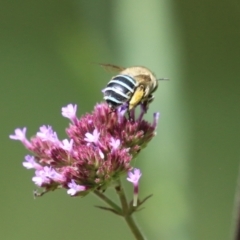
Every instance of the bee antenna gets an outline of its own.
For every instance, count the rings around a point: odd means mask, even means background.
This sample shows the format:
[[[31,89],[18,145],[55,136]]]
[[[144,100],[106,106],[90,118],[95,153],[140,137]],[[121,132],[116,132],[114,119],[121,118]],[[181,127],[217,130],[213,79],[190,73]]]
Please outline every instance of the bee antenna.
[[[164,80],[171,80],[168,78],[161,78],[157,79],[157,81]]]

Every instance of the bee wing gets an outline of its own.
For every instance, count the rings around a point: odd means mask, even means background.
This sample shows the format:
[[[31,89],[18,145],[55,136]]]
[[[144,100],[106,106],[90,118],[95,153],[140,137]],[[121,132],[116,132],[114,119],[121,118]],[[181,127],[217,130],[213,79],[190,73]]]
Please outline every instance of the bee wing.
[[[135,78],[139,84],[140,85],[144,85],[144,86],[149,84],[151,81],[151,79],[149,75],[141,74],[137,75],[136,74]]]
[[[118,66],[110,64],[98,64],[101,66],[107,71],[110,72],[121,72],[122,71],[126,69],[123,67]]]

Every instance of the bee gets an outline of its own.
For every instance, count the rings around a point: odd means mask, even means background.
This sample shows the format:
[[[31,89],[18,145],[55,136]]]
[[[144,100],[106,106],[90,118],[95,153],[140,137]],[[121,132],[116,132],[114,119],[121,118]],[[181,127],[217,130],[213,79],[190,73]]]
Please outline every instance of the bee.
[[[128,112],[133,109],[140,104],[144,107],[145,111],[147,110],[149,105],[154,99],[153,93],[157,90],[158,86],[158,80],[169,80],[166,78],[157,79],[155,75],[148,68],[140,66],[136,66],[127,68],[117,66],[109,64],[100,64],[108,70],[117,71],[118,75],[114,76],[108,83],[105,89],[103,89],[104,99],[107,103],[110,109],[113,111],[120,106],[127,103]]]

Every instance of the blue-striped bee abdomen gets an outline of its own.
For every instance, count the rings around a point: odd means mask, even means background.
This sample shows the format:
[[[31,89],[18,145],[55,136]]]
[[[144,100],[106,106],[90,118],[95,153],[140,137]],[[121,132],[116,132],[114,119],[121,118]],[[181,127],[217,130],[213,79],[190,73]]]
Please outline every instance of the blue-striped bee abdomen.
[[[105,89],[103,89],[104,97],[110,108],[114,109],[123,104],[129,101],[134,92],[136,87],[137,87],[137,83],[133,78],[128,75],[118,75],[116,76],[110,80]]]

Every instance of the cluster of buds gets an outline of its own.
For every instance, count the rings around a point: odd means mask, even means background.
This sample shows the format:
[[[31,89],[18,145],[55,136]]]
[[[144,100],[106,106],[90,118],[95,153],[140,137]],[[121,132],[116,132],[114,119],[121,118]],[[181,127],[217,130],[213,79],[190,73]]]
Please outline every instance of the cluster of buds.
[[[154,136],[159,116],[158,112],[154,114],[153,124],[143,120],[144,111],[143,109],[138,118],[135,117],[134,109],[131,113],[132,119],[126,118],[126,108],[122,107],[114,112],[111,111],[106,103],[102,103],[96,105],[92,113],[84,115],[80,118],[76,117],[77,106],[70,104],[62,108],[62,116],[67,118],[71,121],[66,131],[69,139],[59,140],[56,132],[54,132],[51,126],[41,126],[39,132],[29,140],[26,137],[26,128],[15,130],[15,134],[10,135],[10,139],[19,140],[33,155],[26,155],[23,165],[26,169],[35,169],[35,175],[32,179],[37,186],[43,189],[39,196],[47,192],[60,188],[65,188],[70,196],[84,196],[91,192],[96,190],[103,191],[119,179],[121,175],[128,173],[127,180],[133,183],[135,191],[138,187],[138,183],[141,173],[139,169],[133,169],[130,163],[148,143]]]

